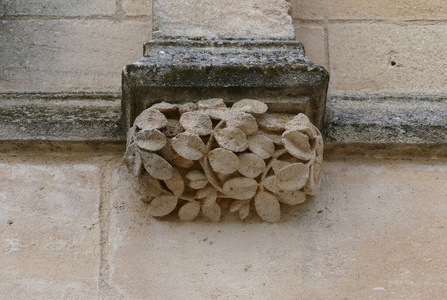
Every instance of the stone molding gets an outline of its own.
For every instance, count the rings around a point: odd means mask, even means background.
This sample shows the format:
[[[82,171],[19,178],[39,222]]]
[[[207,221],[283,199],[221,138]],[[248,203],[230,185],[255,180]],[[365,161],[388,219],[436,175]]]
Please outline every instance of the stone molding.
[[[301,43],[289,40],[235,39],[216,39],[212,40],[184,38],[165,38],[153,40],[145,44],[144,57],[139,61],[124,68],[122,89],[123,93],[122,104],[123,116],[126,128],[130,127],[138,114],[153,104],[164,101],[176,103],[212,98],[223,98],[227,104],[242,99],[257,99],[271,105],[271,110],[277,112],[305,113],[316,127],[322,129],[329,78],[328,72],[321,66],[313,63],[306,57]]]
[[[323,141],[319,131],[304,114],[267,113],[268,107],[264,102],[246,99],[236,102],[229,109],[222,99],[215,98],[194,103],[172,104],[164,102],[153,105],[138,116],[128,133],[127,146],[124,160],[130,172],[137,178],[136,187],[143,195],[143,201],[149,202],[149,213],[155,217],[163,217],[175,211],[181,220],[188,221],[195,219],[200,214],[213,221],[219,221],[222,211],[222,203],[229,203],[229,212],[238,212],[241,219],[245,219],[253,207],[258,215],[266,222],[278,222],[280,218],[280,204],[296,205],[304,202],[307,195],[315,195],[318,189],[322,167]]]

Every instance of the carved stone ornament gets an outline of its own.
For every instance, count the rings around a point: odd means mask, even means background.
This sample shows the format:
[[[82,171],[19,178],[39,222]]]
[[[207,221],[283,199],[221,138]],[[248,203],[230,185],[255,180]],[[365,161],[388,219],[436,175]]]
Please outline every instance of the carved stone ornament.
[[[304,202],[307,195],[315,195],[319,186],[323,152],[323,140],[319,131],[304,114],[293,115],[289,114],[267,113],[268,107],[264,102],[246,99],[234,103],[232,107],[227,107],[222,99],[215,98],[192,103],[180,104],[158,103],[143,111],[136,119],[133,126],[128,130],[127,148],[123,158],[128,169],[137,179],[139,191],[145,195],[144,201],[149,202],[149,211],[152,216],[161,217],[175,212],[183,222],[193,220],[201,214],[212,221],[219,221],[222,211],[220,204],[224,201],[230,201],[229,212],[237,213],[242,220],[249,216],[252,206],[261,218],[268,222],[279,222],[281,204],[296,205]]]

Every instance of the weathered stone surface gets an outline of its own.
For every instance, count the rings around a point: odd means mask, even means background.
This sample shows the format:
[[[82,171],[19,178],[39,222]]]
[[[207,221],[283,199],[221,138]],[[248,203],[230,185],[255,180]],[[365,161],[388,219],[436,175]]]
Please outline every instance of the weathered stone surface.
[[[81,141],[85,142],[93,141],[122,142],[125,138],[125,133],[120,122],[121,113],[118,95],[111,93],[6,93],[0,95],[0,140],[7,141],[27,140],[66,141]]]
[[[266,0],[250,1],[228,0],[223,1],[203,0],[185,0],[181,1],[171,0],[154,0],[154,37],[185,37],[194,38],[198,37],[209,38],[245,38],[294,39],[294,33],[291,16],[289,15],[290,5],[286,0]]]
[[[100,179],[99,168],[94,164],[73,163],[68,160],[59,164],[45,163],[34,163],[21,157],[6,161],[0,157],[0,203],[2,208],[0,212],[0,299],[93,299],[97,298],[100,260],[99,239],[100,228],[99,223]]]
[[[59,17],[66,16],[79,16],[102,15],[111,15],[116,12],[115,1],[113,0],[79,0],[75,2],[74,1],[54,0],[2,0],[0,3],[0,15],[11,16],[31,15],[34,16],[55,16]]]
[[[447,194],[447,166],[445,161],[428,161],[357,160],[351,159],[342,161],[325,161],[322,188],[318,196],[298,207],[289,210],[279,224],[262,224],[252,211],[244,224],[236,221],[238,215],[227,215],[220,223],[175,221],[161,222],[150,218],[146,203],[140,202],[130,183],[130,178],[125,168],[115,172],[113,180],[110,246],[112,245],[110,261],[111,269],[110,285],[116,287],[125,299],[231,299],[235,298],[252,299],[369,299],[420,298],[429,297],[435,299],[445,297],[447,274],[445,267],[444,241],[447,234],[446,207],[445,198]]]
[[[329,69],[328,53],[327,48],[327,33],[323,27],[319,26],[311,26],[300,24],[295,24],[295,28],[296,40],[301,42],[304,45],[306,54],[313,63],[319,64]]]
[[[326,19],[346,19],[350,20],[355,19],[365,19],[369,20],[373,19],[380,20],[386,19],[393,20],[445,20],[447,17],[447,7],[443,0],[429,0],[425,1],[415,0],[396,1],[378,0],[373,2],[366,0],[345,0],[341,1],[321,0],[292,0],[292,5],[293,9],[292,14],[294,18],[307,19],[317,19],[321,20]]]
[[[331,96],[328,102],[327,113],[323,133],[326,144],[333,148],[339,146],[359,147],[361,145],[367,145],[371,148],[398,149],[407,145],[421,146],[430,145],[435,148],[447,145],[447,102],[446,97],[438,96],[425,96],[403,95],[397,96],[359,95]]]
[[[212,98],[222,98],[227,102],[245,99],[258,99],[271,105],[270,109],[274,111],[293,113],[305,113],[317,127],[321,127],[324,113],[327,86],[329,78],[327,71],[322,67],[312,63],[304,55],[301,43],[290,41],[256,40],[203,40],[167,39],[151,41],[145,45],[145,56],[140,61],[126,67],[123,74],[123,109],[125,124],[129,128],[138,114],[152,104],[163,101],[175,103]]]
[[[329,41],[330,63],[332,79],[330,89],[332,93],[338,92],[387,93],[394,94],[398,93],[413,94],[425,93],[430,94],[447,94],[447,72],[447,61],[444,55],[445,46],[447,42],[447,26],[443,25],[434,26],[428,25],[408,25],[404,26],[392,24],[330,24],[329,29]]]
[[[203,216],[215,221],[219,220],[222,212],[221,205],[232,200],[230,212],[238,212],[243,220],[253,202],[260,217],[267,222],[279,222],[281,213],[279,200],[286,194],[289,198],[303,194],[315,195],[319,187],[323,149],[323,141],[320,133],[304,114],[291,115],[280,131],[269,133],[282,141],[282,146],[275,147],[272,141],[258,129],[257,119],[262,119],[269,107],[259,100],[245,99],[234,103],[231,108],[226,108],[223,99],[200,100],[198,108],[216,107],[216,104],[222,105],[222,119],[212,124],[208,109],[179,113],[176,106],[171,106],[169,110],[163,109],[164,113],[151,107],[143,111],[136,119],[133,126],[128,130],[127,149],[123,159],[129,171],[138,179],[139,185],[148,185],[147,178],[151,182],[159,180],[159,192],[154,194],[153,190],[144,195],[144,201],[151,203],[151,216],[160,217],[168,215],[179,205],[179,219],[191,221],[202,212]],[[173,119],[178,119],[187,132],[181,132],[171,138],[164,135],[159,130],[164,131],[168,114]],[[171,145],[174,151],[184,159],[198,161],[187,168],[176,168],[176,157],[167,158],[164,154]],[[279,118],[284,121],[283,115],[272,114],[270,119]],[[167,104],[154,104],[159,108],[167,108]],[[267,188],[266,177],[272,179],[268,185],[274,188]],[[142,186],[136,186],[136,190],[141,190]],[[167,189],[162,187],[165,182]],[[153,135],[150,130],[157,133]]]
[[[152,13],[152,0],[123,0],[122,3],[123,9],[126,15],[135,16],[150,16]]]
[[[121,84],[119,73],[125,64],[138,60],[141,56],[141,44],[149,39],[151,27],[149,21],[125,20],[120,22],[104,19],[64,19],[62,20],[1,20],[0,25],[0,65],[3,69],[0,73],[0,91],[5,92],[42,91],[46,92],[77,91],[110,91],[117,92]]]

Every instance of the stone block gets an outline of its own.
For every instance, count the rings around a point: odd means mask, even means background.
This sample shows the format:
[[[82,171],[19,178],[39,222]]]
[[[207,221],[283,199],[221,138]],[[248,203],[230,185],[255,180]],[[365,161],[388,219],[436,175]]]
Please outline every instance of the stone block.
[[[223,1],[205,0],[185,0],[181,1],[173,0],[154,0],[154,37],[176,37],[180,36],[192,38],[202,37],[207,38],[247,38],[293,39],[294,35],[292,20],[289,14],[290,4],[284,0],[259,0],[255,2],[251,1],[227,0]]]
[[[444,0],[432,0],[422,1],[416,0],[394,1],[380,0],[372,2],[367,0],[344,0],[340,1],[322,0],[293,0],[292,3],[293,8],[292,15],[294,18],[305,19],[375,19],[406,20],[445,20],[447,17],[447,7]]]
[[[301,43],[294,41],[258,40],[223,40],[155,39],[145,45],[144,57],[139,61],[131,65],[127,65],[123,72],[123,115],[126,128],[131,127],[137,115],[154,103],[165,101],[172,103],[178,103],[213,98],[222,98],[228,104],[243,99],[255,99],[267,103],[272,112],[305,113],[316,127],[321,128],[323,120],[329,75],[324,68],[311,62],[304,54]]]
[[[327,68],[329,67],[328,60],[327,46],[325,28],[318,26],[308,26],[299,24],[295,24],[295,28],[296,40],[303,43],[305,50],[306,56],[308,56],[310,60]]]
[[[55,16],[59,17],[68,16],[79,16],[102,15],[113,15],[116,11],[116,7],[115,0],[81,0],[75,1],[53,0],[2,0],[0,3],[0,15],[11,16],[29,15],[40,16]]]
[[[445,296],[447,276],[444,251],[447,223],[446,219],[447,167],[445,163],[401,162],[385,160],[354,160],[348,161],[325,161],[322,185],[319,195],[290,210],[279,224],[262,223],[253,213],[242,224],[230,215],[222,223],[202,222],[181,222],[174,219],[155,219],[149,216],[146,204],[140,201],[130,182],[130,176],[124,168],[114,172],[112,185],[110,242],[111,248],[109,285],[115,287],[124,299],[339,299],[347,298],[358,299],[376,298],[380,299],[421,297],[440,298]]]
[[[123,0],[122,5],[123,5],[123,9],[126,15],[137,16],[150,16],[152,12],[152,0]]]
[[[370,92],[375,93],[408,94],[415,93],[442,94],[447,92],[446,82],[447,78],[447,62],[444,55],[447,42],[447,26],[419,25],[369,24],[330,24],[329,29],[329,44],[331,75],[330,92]]]
[[[69,164],[25,163],[23,157],[6,161],[4,157],[0,161],[0,201],[2,209],[0,215],[0,298],[5,299],[94,299],[97,295],[100,256],[99,245],[100,232],[99,221],[100,174],[97,165],[79,163]]]
[[[136,61],[142,56],[142,43],[150,38],[150,22],[132,20],[117,22],[108,20],[4,20],[0,22],[0,64],[3,68],[0,72],[0,91],[65,91],[82,90],[105,91],[118,91],[121,81],[120,77],[123,66],[132,61]]]

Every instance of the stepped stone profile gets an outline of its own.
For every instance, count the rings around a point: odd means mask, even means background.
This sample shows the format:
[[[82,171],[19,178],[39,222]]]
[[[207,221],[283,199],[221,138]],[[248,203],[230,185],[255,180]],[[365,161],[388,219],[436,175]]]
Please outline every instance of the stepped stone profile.
[[[227,107],[222,98],[214,98],[193,103],[173,104],[164,102],[155,104],[143,111],[135,120],[128,133],[127,149],[124,155],[124,161],[130,171],[137,179],[137,188],[144,196],[144,201],[149,202],[149,213],[155,217],[161,217],[176,212],[182,221],[190,221],[201,215],[213,221],[219,221],[222,213],[221,203],[230,201],[229,212],[239,214],[240,219],[245,219],[253,209],[266,222],[279,222],[281,213],[281,204],[296,205],[304,202],[307,195],[315,195],[318,189],[322,167],[323,141],[320,132],[309,120],[305,114],[267,113],[268,105],[260,101],[245,99],[234,103],[231,107]]]

